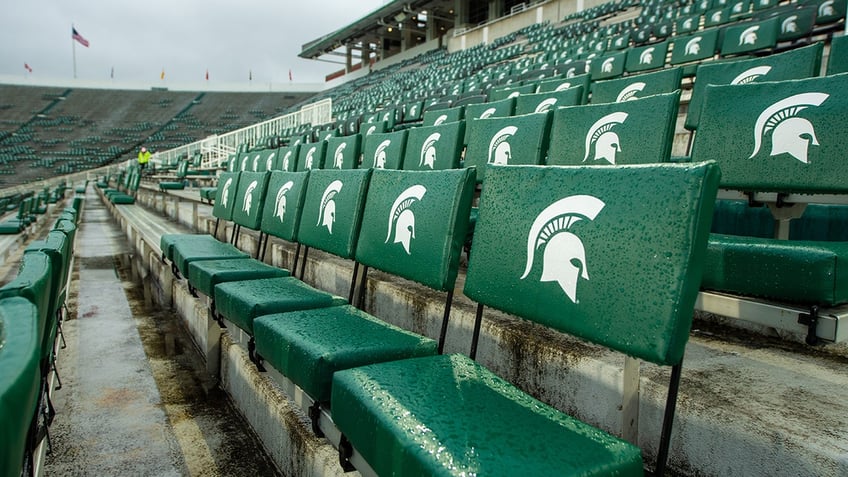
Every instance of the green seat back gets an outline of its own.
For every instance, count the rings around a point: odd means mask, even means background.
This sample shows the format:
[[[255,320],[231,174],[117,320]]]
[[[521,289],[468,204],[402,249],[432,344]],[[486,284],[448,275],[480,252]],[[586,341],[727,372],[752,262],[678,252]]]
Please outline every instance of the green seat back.
[[[704,26],[708,28],[722,25],[728,23],[731,19],[731,7],[717,7],[705,12],[704,17]]]
[[[182,160],[178,165],[177,169],[176,176],[179,179],[185,178],[188,168],[188,161],[184,160]]]
[[[472,300],[654,363],[668,365],[679,364],[688,338],[720,173],[714,163],[608,167],[491,167],[480,201],[480,211],[464,291]],[[521,194],[521,190],[546,191],[542,194]]]
[[[758,22],[749,22],[727,27],[724,32],[724,37],[721,48],[721,54],[722,56],[746,53],[773,48],[777,43],[777,39],[780,29],[780,25],[777,18],[771,18]]]
[[[701,15],[699,13],[694,15],[690,15],[678,18],[675,22],[675,27],[677,35],[681,35],[690,33],[695,31],[699,28],[699,24]]]
[[[600,57],[593,59],[590,68],[590,73],[593,80],[598,80],[611,78],[623,75],[627,52],[619,52],[609,55]]]
[[[309,172],[289,172],[273,171],[270,175],[266,192],[262,214],[261,230],[266,233],[288,241],[296,241],[298,226]]]
[[[52,322],[51,297],[53,274],[50,256],[40,251],[34,251],[23,254],[20,267],[17,276],[10,282],[0,288],[0,298],[15,297],[25,298],[35,305],[38,311],[38,334],[39,349],[42,359],[46,359],[50,355],[51,349],[42,348],[42,344],[51,342],[51,337],[48,333],[48,325]]]
[[[482,182],[485,177],[485,169],[488,164],[542,164],[547,152],[552,112],[533,114],[503,118],[480,119],[467,123],[466,128],[467,147],[465,158],[465,167],[475,166],[477,170],[477,181]]]
[[[694,160],[716,160],[722,168],[722,188],[756,191],[848,193],[844,163],[846,116],[848,101],[844,93],[848,88],[848,73],[831,76],[769,83],[754,83],[743,85],[709,86],[705,97],[700,124],[691,155]]]
[[[419,121],[422,119],[423,109],[424,104],[423,101],[416,101],[411,103],[407,103],[404,107],[404,116],[403,118],[404,122],[410,122]]]
[[[848,72],[848,36],[841,36],[833,38],[827,65],[827,74],[830,75],[840,73]]]
[[[581,104],[587,103],[590,86],[590,74],[582,74],[568,78],[557,78],[540,82],[538,86],[538,92],[541,93],[556,91],[561,91],[569,88],[582,87],[584,97],[581,100]]]
[[[409,279],[441,291],[452,290],[456,279],[459,258],[465,241],[475,180],[473,168],[436,171],[408,171],[374,170],[370,182],[355,259],[367,266]]]
[[[251,162],[252,158],[254,154],[249,152],[244,152],[239,155],[239,157],[237,166],[234,170],[239,172],[246,171],[250,170]]]
[[[465,113],[465,117],[466,121],[477,119],[484,119],[492,117],[506,117],[514,115],[515,105],[515,98],[509,98],[498,101],[493,101],[486,103],[471,104],[466,106]]]
[[[327,169],[312,171],[306,189],[298,231],[297,240],[302,244],[322,250],[347,259],[353,258],[357,240],[359,234],[366,193],[372,169],[346,170]]]
[[[34,417],[37,403],[40,377],[39,362],[39,350],[38,309],[31,303],[22,297],[11,297],[0,300],[0,434],[3,444],[0,448],[0,475],[9,476],[22,476],[22,463],[31,421]]]
[[[703,60],[714,56],[716,51],[719,29],[710,29],[701,31],[695,34],[686,36],[678,36],[674,38],[672,52],[669,61],[670,65],[675,65]]]
[[[465,106],[459,106],[450,108],[438,110],[432,110],[424,112],[422,126],[435,126],[447,123],[461,121],[465,116]]]
[[[362,136],[358,133],[353,135],[330,138],[327,142],[326,151],[326,155],[324,167],[328,169],[354,169],[358,168],[362,149]]]
[[[242,172],[236,191],[235,200],[233,204],[232,221],[239,225],[246,227],[253,230],[258,230],[260,227],[265,200],[269,177],[269,173],[263,172]]]
[[[454,169],[459,168],[465,134],[465,121],[456,121],[435,126],[414,128],[409,131],[407,140],[406,151],[402,167],[406,170],[423,170]]]
[[[807,47],[799,48],[778,54],[744,60],[707,63],[699,65],[686,119],[684,125],[688,129],[693,130],[698,128],[706,85],[733,84],[744,84],[752,82],[778,81],[816,76],[820,70],[823,44],[817,43]]]
[[[67,236],[62,231],[54,230],[47,234],[44,240],[36,240],[30,243],[25,249],[25,253],[29,253],[38,252],[46,254],[50,259],[51,273],[52,273],[51,282],[50,304],[49,309],[54,314],[56,310],[56,302],[60,294],[63,292],[67,277],[67,267],[70,248]]]
[[[534,84],[528,84],[526,85],[512,85],[500,87],[493,89],[489,95],[490,101],[499,101],[510,98],[516,98],[522,95],[535,93],[537,86]]]
[[[816,8],[811,7],[796,9],[788,9],[782,12],[777,16],[780,27],[778,38],[778,42],[797,40],[806,37],[812,32],[815,25],[816,12]]]
[[[577,86],[572,88],[567,88],[563,90],[552,92],[522,95],[516,98],[515,114],[520,115],[545,112],[556,108],[583,104],[583,93],[582,86]]]
[[[255,172],[264,172],[272,170],[275,158],[277,153],[277,149],[269,149],[261,152],[259,157],[256,162]]]
[[[323,168],[326,149],[326,141],[320,141],[322,142],[305,144],[301,146],[295,171],[299,172],[309,170]]]
[[[662,68],[665,63],[669,44],[668,40],[657,44],[633,48],[628,50],[625,65],[625,70],[630,73]]]
[[[753,0],[753,10],[755,11],[764,10],[772,8],[778,4],[780,0]]]
[[[361,125],[359,130],[362,135],[366,137],[372,134],[377,133],[386,133],[388,130],[387,123],[384,121],[376,121],[372,123],[364,123]]]
[[[228,221],[232,219],[236,193],[238,189],[240,172],[227,172],[220,175],[218,181],[218,186],[213,208],[213,214],[216,218]]]
[[[809,0],[803,4],[817,7],[816,24],[819,25],[824,25],[837,22],[846,17],[846,6],[848,3],[846,0]]]
[[[278,171],[294,172],[297,162],[300,149],[299,145],[294,146],[290,145],[291,146],[284,146],[279,148],[275,157],[273,167],[271,170]]]
[[[592,94],[592,103],[600,103],[621,102],[650,96],[658,94],[670,93],[679,89],[682,77],[682,68],[670,68],[655,72],[630,76],[623,78],[594,82]]]
[[[383,169],[400,169],[405,151],[407,138],[408,130],[402,130],[390,133],[374,133],[365,137],[363,148],[362,168],[368,168],[372,167]]]
[[[606,103],[562,108],[554,111],[547,165],[597,165],[644,164],[668,162],[671,152],[676,124],[680,93],[677,91],[619,103]]]

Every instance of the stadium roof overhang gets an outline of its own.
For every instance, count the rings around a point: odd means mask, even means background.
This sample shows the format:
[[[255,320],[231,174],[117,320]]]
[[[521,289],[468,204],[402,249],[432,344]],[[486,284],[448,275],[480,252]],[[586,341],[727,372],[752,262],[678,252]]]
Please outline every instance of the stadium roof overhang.
[[[361,49],[370,44],[379,44],[380,40],[386,36],[391,27],[406,24],[420,13],[426,11],[428,15],[428,20],[443,15],[444,20],[453,20],[446,17],[448,13],[446,9],[450,8],[450,14],[455,0],[396,0],[385,5],[334,32],[330,33],[303,45],[302,50],[297,56],[308,59],[316,59],[326,54],[330,54],[341,47],[348,46]]]

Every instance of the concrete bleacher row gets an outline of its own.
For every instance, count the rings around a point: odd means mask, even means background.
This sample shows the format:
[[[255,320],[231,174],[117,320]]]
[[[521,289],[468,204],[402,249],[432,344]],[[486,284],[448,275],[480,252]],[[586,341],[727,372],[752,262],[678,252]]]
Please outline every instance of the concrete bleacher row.
[[[15,276],[0,288],[0,404],[0,426],[3,430],[3,445],[0,451],[0,471],[4,475],[41,475],[45,453],[49,445],[49,429],[55,413],[51,401],[54,390],[61,389],[61,381],[56,371],[56,361],[62,339],[61,325],[66,313],[65,301],[67,297],[73,268],[74,240],[83,202],[81,196],[74,198],[72,206],[59,210],[65,199],[64,195],[50,206],[50,210],[29,227],[36,236],[41,236],[44,225],[53,224],[40,240],[18,241],[14,244],[4,243],[4,262],[8,253],[20,254],[20,267]]]
[[[766,191],[770,188],[784,188],[793,192],[802,192],[806,190],[810,190],[821,193],[823,192],[832,195],[842,192],[840,186],[832,181],[822,181],[821,178],[833,175],[821,170],[831,168],[839,168],[833,161],[839,155],[835,153],[836,149],[821,146],[825,144],[839,144],[839,139],[835,135],[841,123],[838,116],[840,111],[844,110],[843,103],[836,93],[844,86],[847,81],[845,75],[836,75],[830,77],[809,79],[800,81],[787,81],[780,83],[769,83],[760,85],[754,84],[748,85],[707,88],[709,92],[701,120],[702,125],[696,138],[692,156],[694,160],[706,158],[716,161],[726,171],[722,180],[722,187],[737,188],[745,189],[747,180],[752,180],[748,177],[754,177],[761,181],[765,177],[772,182],[765,186]],[[579,143],[586,137],[590,142],[600,142],[600,136],[611,131],[615,131],[621,151],[614,148],[612,151],[624,153],[626,144],[631,140],[624,133],[623,120],[612,125],[614,129],[608,128],[601,132],[596,139],[593,134],[587,134],[593,129],[601,130],[597,120],[583,118],[579,116],[591,117],[596,111],[599,116],[608,116],[612,114],[606,108],[630,108],[626,114],[631,118],[631,124],[637,124],[641,132],[634,135],[643,139],[649,143],[653,142],[647,134],[659,134],[660,139],[665,137],[665,143],[661,140],[657,140],[656,146],[660,148],[661,152],[649,154],[645,162],[666,162],[669,157],[670,145],[668,145],[668,124],[674,124],[677,118],[676,95],[672,94],[667,96],[660,95],[617,105],[598,105],[580,106],[560,109],[550,112],[537,113],[527,116],[482,119],[471,122],[469,128],[472,139],[468,141],[469,147],[474,144],[483,145],[481,150],[470,149],[466,152],[465,161],[466,165],[478,165],[477,170],[478,174],[485,170],[485,163],[494,161],[485,158],[499,157],[495,154],[499,145],[506,144],[506,148],[501,150],[509,150],[515,153],[504,156],[510,158],[519,158],[526,159],[529,164],[541,164],[546,156],[549,163],[552,157],[556,162],[565,158],[563,164],[571,164],[580,165],[588,158],[584,153],[589,153],[581,148],[586,145],[570,146],[563,144],[555,145],[551,137],[561,141],[569,136],[577,136]],[[290,364],[286,364],[287,358],[276,356],[277,351],[270,349],[279,344],[273,340],[269,342],[267,337],[260,339],[258,329],[263,329],[265,333],[277,326],[287,326],[278,324],[270,327],[263,325],[259,328],[254,328],[252,319],[248,319],[237,317],[242,313],[247,312],[261,315],[265,309],[255,309],[248,311],[250,307],[245,308],[248,303],[252,302],[252,299],[240,304],[239,299],[231,298],[225,298],[221,302],[217,296],[218,288],[231,293],[235,290],[243,290],[237,293],[243,293],[245,287],[249,289],[254,288],[249,285],[239,286],[238,284],[223,286],[207,281],[201,275],[193,278],[192,268],[193,258],[203,263],[198,256],[203,254],[203,248],[198,248],[197,244],[191,244],[188,249],[173,256],[173,266],[179,273],[177,277],[181,275],[189,278],[188,287],[181,282],[172,283],[162,275],[167,275],[167,269],[163,267],[157,262],[155,267],[153,261],[163,253],[167,255],[167,248],[160,245],[153,246],[149,243],[155,240],[155,233],[153,237],[146,237],[143,241],[147,242],[147,252],[143,254],[144,268],[158,270],[152,273],[155,280],[159,280],[170,285],[163,285],[164,288],[168,288],[167,294],[173,296],[183,293],[187,294],[182,298],[173,300],[180,302],[178,306],[180,310],[193,325],[197,333],[198,341],[203,343],[202,348],[206,350],[217,349],[218,343],[224,343],[226,339],[210,334],[210,326],[214,326],[212,322],[216,318],[228,320],[228,330],[229,339],[247,342],[249,355],[256,361],[261,364],[257,354],[267,358],[277,371],[285,373],[287,369],[289,374],[294,372]],[[764,113],[770,111],[769,104],[782,104],[779,98],[788,97],[795,97],[800,94],[807,94],[798,91],[809,91],[815,90],[817,95],[827,95],[828,104],[820,101],[814,106],[815,100],[805,104],[805,108],[818,114],[811,116],[797,117],[798,110],[793,110],[792,113],[781,117],[771,125],[771,128],[785,127],[789,125],[804,125],[806,133],[811,133],[817,140],[818,144],[803,143],[803,158],[808,161],[800,161],[799,156],[802,152],[799,144],[788,146],[784,143],[778,144],[777,139],[772,139],[771,148],[764,145],[758,148],[753,142],[766,141],[763,136],[753,137],[750,131],[754,130],[754,125]],[[270,213],[266,207],[266,216],[274,217],[274,214],[284,215],[281,211],[291,211],[291,207],[298,203],[292,195],[292,203],[287,200],[283,203],[283,209],[280,208],[281,203],[279,196],[283,189],[279,188],[286,183],[282,178],[289,177],[293,182],[287,191],[294,191],[296,185],[295,178],[300,177],[302,181],[306,172],[256,172],[247,171],[221,177],[226,182],[237,177],[256,178],[259,184],[270,176],[275,186],[269,185],[269,199],[265,202],[276,204]],[[788,183],[782,175],[761,168],[769,166],[769,161],[776,161],[770,157],[783,153],[778,159],[791,160],[797,160],[806,164],[815,164],[815,172],[807,172],[797,171],[787,176],[793,178]],[[243,208],[246,213],[251,207],[245,204],[255,203],[259,200],[245,201],[248,194],[247,189],[238,189],[237,180],[230,183],[231,190],[225,185],[223,190],[219,192],[216,206],[221,207],[223,202],[230,207]],[[689,450],[683,451],[682,456],[678,455],[676,463],[673,456],[671,461],[682,468],[692,467],[696,469],[701,470],[714,464],[703,462],[704,456],[694,449],[701,445],[685,439],[686,441],[685,447]],[[209,244],[222,256],[238,257],[232,263],[245,264],[246,269],[253,271],[260,270],[269,270],[269,267],[256,263],[256,260],[247,260],[244,252],[233,252],[233,248],[222,243],[205,238],[202,243]],[[585,281],[578,280],[582,272],[584,280],[595,279],[590,265],[585,257],[580,257],[581,268],[574,269],[575,277],[581,285],[569,284],[565,277],[549,277],[549,281],[559,281],[560,285],[565,293],[575,293],[575,288],[584,287]],[[207,316],[205,312],[198,313],[193,305],[186,303],[185,298],[193,293],[205,291],[215,296],[213,311],[211,316]],[[431,336],[439,336],[439,332],[432,329],[438,330],[438,319],[428,319],[429,324],[426,333],[415,321],[416,314],[407,311],[399,313],[403,316],[396,318],[400,321],[412,319],[412,323],[406,322],[405,330],[413,330]],[[354,280],[346,278],[344,272],[340,273],[336,272],[327,289],[333,294],[352,297],[355,295],[347,288],[353,284]],[[743,144],[737,147],[741,150],[753,150],[752,158],[759,152],[765,151],[761,154],[766,161],[746,161],[747,170],[740,170],[738,163],[739,159],[734,152],[728,152],[727,148],[716,144],[724,145],[729,144]],[[380,309],[379,299],[372,294],[377,293],[378,285],[361,288],[367,296],[372,293],[371,297],[359,302],[361,304],[367,303],[372,300],[369,305],[365,305],[366,310],[382,318],[393,313],[379,313],[396,308]],[[673,107],[666,107],[664,113],[660,113],[660,116],[664,115],[665,119],[659,122],[655,121],[638,120],[637,118],[645,112],[639,112],[640,107],[653,112],[662,109],[655,107],[645,108],[645,104],[656,102],[658,101],[671,102]],[[755,426],[747,431],[730,426],[721,430],[713,430],[717,433],[741,433],[733,436],[736,439],[756,441],[759,439],[754,436],[762,428]],[[513,133],[498,143],[499,133],[506,127],[513,127],[517,129],[527,129],[534,132],[530,139],[512,140],[512,136],[518,135]],[[325,193],[313,197],[314,203],[325,205],[333,202],[335,208],[339,207],[334,204],[341,203],[334,194],[329,196]],[[254,234],[254,240],[248,241],[248,245],[242,244],[242,248],[247,252],[259,257],[260,250],[264,247],[257,240]],[[310,392],[303,388],[305,379],[306,387],[316,386],[309,380],[314,378],[287,375],[286,377],[300,387],[308,396]],[[646,443],[642,445],[642,439],[638,439],[641,446],[648,456],[657,451],[653,444],[647,444],[648,441],[653,442],[658,439],[658,433],[648,432],[652,438],[645,438]],[[371,467],[378,468],[385,472],[384,462],[380,457],[366,452],[365,459]],[[319,228],[327,226],[326,215],[322,221],[322,215],[317,215],[317,221],[315,216],[303,220],[302,224],[310,224],[310,226]],[[557,395],[561,391],[555,391],[544,385],[539,388],[534,388],[534,384],[530,384],[534,395],[544,396]],[[510,375],[511,381],[524,384],[528,377],[521,373],[513,374],[501,367],[495,367],[498,371]],[[395,153],[386,153],[387,164],[392,163],[398,165],[405,164],[407,160],[405,155],[402,159]],[[474,318],[461,321],[466,327],[464,332],[457,333],[464,338],[469,338],[469,329],[473,327]],[[265,217],[259,222],[254,216],[252,225],[246,222],[242,225],[248,228],[258,229],[266,222]],[[521,306],[513,304],[504,309],[526,316],[527,311]],[[614,429],[617,434],[619,430],[614,425],[610,425],[608,420],[601,418],[594,421],[602,424],[595,424],[608,429]],[[527,187],[532,181],[525,180],[506,188],[516,192],[523,187]],[[412,156],[412,165],[421,166],[421,153],[416,147]],[[286,232],[276,232],[271,235],[292,239],[297,236],[290,230]],[[483,199],[481,199],[481,210],[485,211],[485,198],[489,187],[488,182],[484,182],[483,189]],[[724,246],[720,237],[711,239],[711,247],[719,249]],[[327,258],[317,261],[313,258],[310,264],[312,270],[325,265],[320,265],[327,261]],[[324,433],[321,423],[325,421],[324,414],[312,414],[317,416],[317,429]],[[415,223],[419,224],[413,229],[420,237],[422,223],[433,223],[433,220],[423,221],[419,219]],[[782,278],[789,280],[791,286],[792,282],[797,281],[797,275],[789,274],[774,277],[775,279]],[[234,230],[230,231],[225,230],[223,235],[219,232],[218,236],[228,236],[232,237],[244,235],[238,233]],[[462,345],[457,346],[456,351],[466,352],[470,339],[465,339]],[[551,134],[547,132],[549,128],[556,128],[558,123],[563,130],[562,134]],[[395,244],[408,246],[410,240],[408,234],[405,239],[396,239]],[[415,288],[412,295],[423,296],[430,296],[429,292]],[[289,259],[284,262],[295,274],[297,271],[293,260]],[[236,274],[245,273],[240,266],[235,269],[227,269],[223,271]],[[642,189],[640,184],[638,188],[632,182],[629,188],[633,194]],[[370,236],[369,243],[379,243],[384,242],[382,236],[376,241],[374,236]],[[839,450],[842,441],[836,441],[824,446],[835,446],[834,448]],[[118,216],[126,217],[119,206],[113,209]],[[126,226],[133,230],[131,234],[138,234],[138,228],[130,223]],[[541,364],[536,363],[526,372],[538,374],[538,370],[531,370]],[[413,171],[407,172],[394,172],[401,178],[405,173],[412,177]],[[496,237],[509,229],[508,225],[495,233]],[[313,173],[317,177],[323,177],[320,170],[310,173],[310,182]],[[494,338],[488,337],[496,342],[503,343],[506,337]],[[713,445],[719,438],[713,436],[706,445]],[[620,239],[622,243],[628,244],[628,249],[634,241],[630,240]],[[412,135],[416,131],[425,128],[412,128],[406,133]],[[395,214],[376,213],[377,216],[387,216],[391,219]],[[740,109],[739,105],[745,102],[751,103],[749,107]],[[491,273],[492,277],[506,276],[510,274],[498,273]],[[492,233],[483,225],[480,234]],[[809,255],[809,243],[804,249],[802,255]],[[603,413],[601,409],[588,406],[595,411],[589,411],[590,414],[594,412]],[[338,220],[343,216],[336,211],[333,220]],[[267,323],[269,319],[259,318],[256,323]],[[734,114],[728,113],[728,108],[734,108],[739,111]],[[807,463],[792,462],[790,466],[795,465],[807,466]],[[766,252],[775,245],[759,247]],[[500,198],[501,202],[508,202],[516,198]],[[751,426],[751,422],[740,423],[740,427]],[[614,162],[619,165],[625,161],[610,161],[608,157],[604,157],[609,162]],[[503,213],[500,217],[512,217],[512,213]],[[556,366],[544,366],[550,373]],[[644,131],[658,129],[660,133],[649,133]],[[573,409],[574,404],[562,404],[569,409]],[[450,331],[456,331],[456,325],[449,325]],[[837,255],[835,266],[840,266],[839,256]],[[300,334],[304,336],[311,336],[312,334],[301,331]],[[739,123],[740,127],[727,127],[733,125],[735,121]],[[253,343],[253,332],[257,333],[255,345]],[[334,444],[342,443],[341,448],[347,448],[343,441],[339,441]],[[844,287],[837,285],[836,290],[844,291]],[[589,213],[586,217],[591,221],[594,215]],[[377,159],[378,155],[375,147],[373,158]],[[312,165],[318,166],[321,161],[315,160]],[[500,363],[497,358],[488,357],[496,363]],[[369,437],[358,437],[360,443]],[[779,108],[771,112],[772,114],[783,111]],[[523,122],[533,123],[534,127],[529,127]],[[549,169],[538,169],[539,171],[546,170],[555,171],[556,167]],[[486,238],[483,242],[491,242],[494,238]],[[464,234],[456,232],[455,233],[463,236],[460,243],[464,242]],[[476,248],[472,248],[471,256],[474,257]],[[578,118],[586,121],[582,127]],[[516,122],[513,126],[508,125],[509,120]],[[395,263],[402,263],[404,260],[394,259]],[[723,383],[722,377],[712,377]],[[708,474],[713,473],[718,474],[722,471],[704,472]],[[769,120],[771,116],[764,118],[764,125]],[[305,170],[306,166],[298,169],[295,165],[294,170]],[[389,272],[398,273],[396,269],[390,268]],[[378,279],[383,282],[388,280],[382,276]],[[638,204],[642,205],[644,200],[635,200]],[[779,465],[787,465],[789,462],[781,461]],[[451,236],[447,232],[437,236]],[[747,465],[735,461],[733,465]],[[333,171],[323,171],[328,175],[333,174]],[[627,288],[616,288],[623,293]],[[293,255],[290,250],[284,255],[289,256]],[[568,133],[570,127],[577,132]],[[479,246],[479,240],[475,240],[475,247]],[[295,279],[286,277],[287,283]],[[633,286],[641,282],[638,280],[634,280]],[[389,432],[386,428],[381,428],[381,432]],[[782,121],[790,121],[785,125],[781,126]],[[311,369],[310,366],[302,366],[302,369]],[[785,150],[780,150],[780,146],[790,148]],[[777,250],[783,245],[777,245],[773,250]],[[354,442],[354,446],[358,449],[360,444]],[[752,263],[746,263],[746,267],[752,267]],[[567,159],[570,154],[575,154],[573,158]],[[302,264],[306,264],[308,259],[304,258]],[[364,163],[364,166],[370,166],[369,161]],[[818,243],[817,247],[828,248]],[[340,171],[336,173],[344,175],[345,171]],[[812,174],[812,179],[808,178],[806,174]],[[627,260],[622,260],[618,262],[626,264]],[[345,395],[350,399],[357,399],[349,395]],[[381,412],[372,409],[367,412]],[[527,335],[526,339],[532,341],[531,337]],[[638,352],[628,351],[638,356]],[[834,461],[828,461],[830,465],[834,465]],[[791,473],[793,471],[784,469],[783,471]],[[390,237],[385,239],[385,243],[389,242]],[[323,398],[317,397],[316,399],[321,402]],[[763,277],[762,273],[753,275]],[[256,164],[265,164],[262,160]],[[272,167],[272,171],[278,170],[276,167]],[[456,247],[447,247],[455,251]],[[708,267],[710,259],[708,255],[707,262]],[[686,429],[688,423],[681,426]],[[624,155],[615,157],[623,159]],[[350,255],[341,255],[345,257],[353,257]],[[358,427],[349,423],[345,425]],[[813,127],[813,131],[805,128]],[[306,159],[307,155],[303,155],[302,159]],[[568,169],[560,169],[560,171],[568,171]],[[527,196],[536,197],[532,193]],[[389,231],[391,237],[391,221]],[[521,242],[521,240],[513,240],[513,242]],[[711,385],[704,382],[705,387]],[[357,454],[353,454],[354,462]],[[547,151],[547,157],[542,151]],[[762,191],[763,186],[757,186]],[[416,216],[422,212],[416,211]],[[357,247],[357,257],[359,257],[359,252]],[[334,300],[329,303],[339,303]],[[155,250],[151,255],[150,249]],[[505,256],[499,255],[500,260]],[[280,179],[273,179],[279,175]],[[518,183],[522,187],[515,187]],[[312,280],[317,279],[314,274]],[[700,284],[700,277],[696,281]],[[216,315],[223,315],[223,319]],[[228,197],[225,201],[222,196]],[[460,171],[447,171],[454,173]],[[546,241],[553,238],[549,236]],[[780,249],[781,254],[786,253]],[[267,279],[271,281],[280,279]],[[535,333],[542,332],[537,329]],[[655,407],[662,409],[661,405]],[[759,464],[768,465],[758,461]],[[824,286],[825,291],[829,286]],[[749,152],[745,152],[746,158]],[[242,160],[242,164],[248,164]],[[610,169],[618,169],[616,166]],[[257,186],[256,190],[262,190]],[[275,192],[278,188],[281,192]],[[458,216],[464,216],[461,212]],[[289,217],[293,214],[289,214],[285,217]],[[185,292],[179,292],[181,288]],[[504,366],[502,363],[496,366]],[[341,280],[342,286],[338,285]],[[348,173],[353,174],[355,170]],[[349,217],[350,213],[344,215]],[[411,297],[407,299],[414,301]],[[502,344],[499,349],[504,348]],[[657,403],[663,399],[659,398]],[[579,408],[576,412],[580,414]],[[640,162],[638,159],[633,162]],[[621,170],[626,171],[627,167]],[[766,166],[761,166],[761,162]],[[496,199],[496,204],[500,201]],[[279,235],[283,233],[289,235]],[[151,260],[151,256],[156,257]],[[829,275],[826,271],[824,275]],[[651,292],[646,292],[646,296]],[[206,308],[201,306],[201,310]],[[507,364],[506,369],[510,369]],[[690,408],[690,412],[695,410]],[[339,434],[334,434],[337,438]],[[482,224],[485,220],[481,219]],[[401,284],[400,288],[405,287]],[[221,341],[215,342],[220,338]],[[226,268],[226,265],[220,265]],[[284,370],[278,368],[287,368]],[[321,335],[319,332],[316,336]],[[728,450],[729,454],[733,453]],[[350,385],[349,381],[346,385]]]

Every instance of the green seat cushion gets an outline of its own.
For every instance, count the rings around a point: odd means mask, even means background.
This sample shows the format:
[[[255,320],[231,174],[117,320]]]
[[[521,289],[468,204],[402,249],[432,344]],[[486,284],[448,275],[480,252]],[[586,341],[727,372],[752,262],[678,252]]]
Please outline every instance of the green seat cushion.
[[[188,272],[189,283],[195,288],[207,296],[212,296],[215,284],[233,281],[253,280],[262,278],[285,277],[290,275],[288,270],[272,266],[253,258],[234,258],[236,259],[213,260],[199,260],[189,263]]]
[[[522,392],[510,384],[464,356],[452,355],[419,358],[383,363],[336,372],[333,381],[331,406],[335,423],[378,475],[430,476],[434,475],[539,476],[568,475],[642,475],[642,460],[639,448],[560,412]]]
[[[30,423],[35,413],[40,379],[39,362],[39,332],[36,326],[38,311],[32,303],[22,297],[12,297],[0,300],[0,440],[3,444],[0,448],[0,475],[9,476],[21,476],[21,469]]]
[[[848,300],[848,242],[786,241],[774,239],[711,234],[709,239],[702,283],[702,288],[770,299],[808,304],[833,305],[844,303]]]
[[[217,187],[204,187],[200,188],[199,192],[201,199],[210,201],[214,200],[215,196],[217,192]]]
[[[231,322],[249,334],[253,335],[253,321],[256,317],[269,314],[312,309],[345,304],[346,300],[323,291],[318,290],[299,280],[292,277],[283,277],[224,283],[214,286],[214,298],[218,312]]]
[[[169,260],[173,261],[174,246],[178,243],[211,242],[212,241],[219,242],[216,238],[210,235],[202,234],[163,234],[160,238],[160,248],[165,258]]]
[[[4,235],[17,234],[21,232],[23,228],[21,222],[16,220],[11,220],[4,222],[0,223],[0,235]]]
[[[375,363],[437,354],[437,342],[401,329],[381,321],[350,305],[344,305],[310,310],[261,316],[255,320],[254,327],[257,350],[272,366],[302,388],[309,396],[318,401],[328,403],[330,399],[332,376],[337,371]]]
[[[163,190],[181,190],[185,188],[185,185],[183,181],[165,181],[159,183],[159,188]]]
[[[218,260],[236,258],[248,258],[247,254],[236,248],[231,244],[218,241],[203,241],[177,242],[173,248],[173,260],[182,276],[187,276],[189,263],[198,260]]]
[[[114,204],[135,204],[135,198],[129,195],[125,194],[118,194],[111,196],[110,201]]]

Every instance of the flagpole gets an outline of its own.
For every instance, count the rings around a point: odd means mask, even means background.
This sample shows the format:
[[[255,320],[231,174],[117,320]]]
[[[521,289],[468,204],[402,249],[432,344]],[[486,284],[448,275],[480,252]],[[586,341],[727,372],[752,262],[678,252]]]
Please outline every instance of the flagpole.
[[[73,69],[73,78],[76,79],[77,77],[76,59],[75,54],[75,41],[72,33],[72,47]],[[74,27],[73,22],[72,25],[72,32],[73,34]]]

